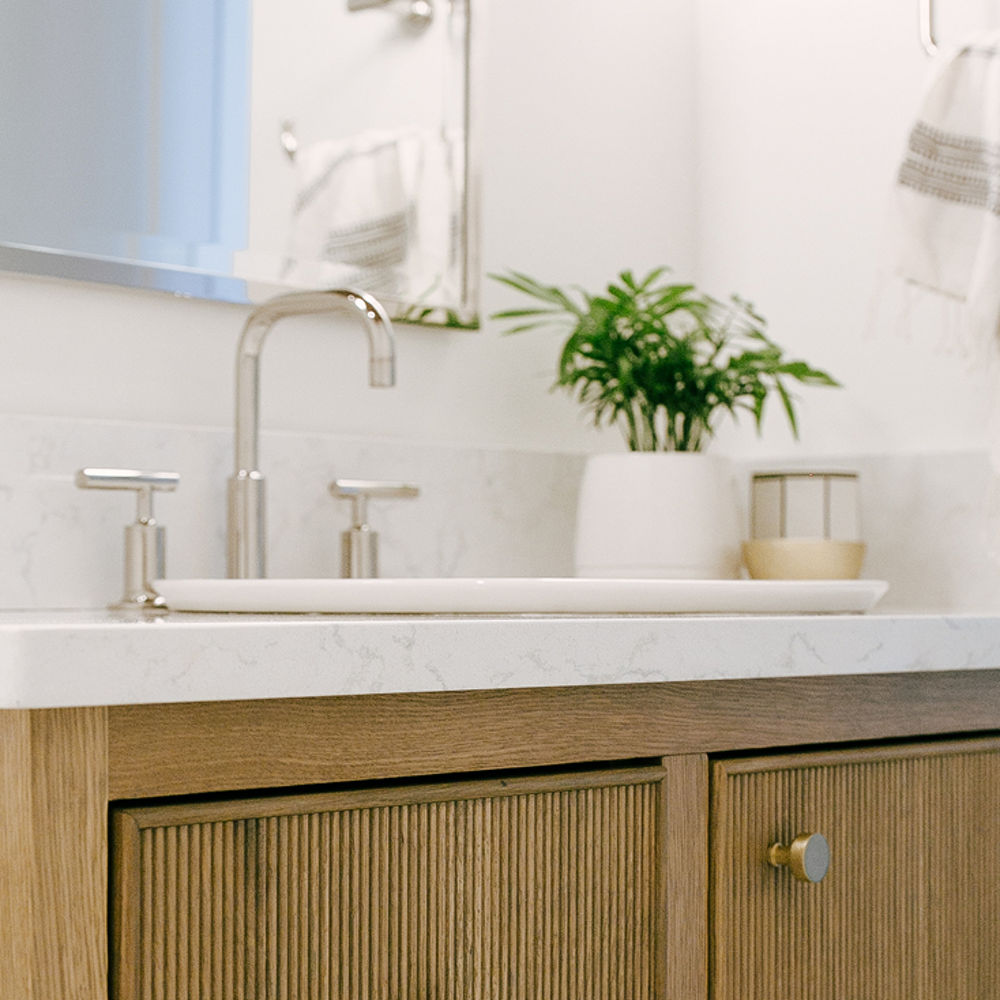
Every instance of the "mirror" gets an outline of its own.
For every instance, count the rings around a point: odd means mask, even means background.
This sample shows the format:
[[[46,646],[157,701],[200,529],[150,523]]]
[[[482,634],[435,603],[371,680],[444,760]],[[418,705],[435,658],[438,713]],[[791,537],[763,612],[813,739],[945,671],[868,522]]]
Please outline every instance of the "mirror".
[[[290,288],[357,286],[378,296],[396,319],[456,326],[477,326],[475,217],[469,173],[469,0],[102,0],[96,5],[67,5],[60,0],[9,0],[4,7],[3,57],[0,62],[0,269],[105,282],[234,302],[259,301]]]

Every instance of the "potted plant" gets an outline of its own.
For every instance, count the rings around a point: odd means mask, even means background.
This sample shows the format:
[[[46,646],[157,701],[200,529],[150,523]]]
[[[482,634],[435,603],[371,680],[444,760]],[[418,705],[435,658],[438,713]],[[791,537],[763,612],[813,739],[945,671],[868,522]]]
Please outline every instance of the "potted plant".
[[[736,576],[739,533],[724,464],[703,454],[722,417],[751,413],[759,433],[768,397],[776,395],[795,436],[798,432],[795,402],[787,383],[837,387],[830,374],[791,358],[765,334],[766,322],[747,301],[733,295],[726,303],[699,292],[694,285],[669,282],[665,267],[638,278],[626,270],[599,295],[547,285],[517,271],[491,277],[541,304],[495,312],[493,319],[515,321],[506,334],[553,326],[566,329],[567,337],[560,354],[554,388],[564,388],[591,413],[595,426],[618,426],[632,454],[594,456],[588,460],[581,489],[577,528],[577,571],[580,575],[695,577]]]

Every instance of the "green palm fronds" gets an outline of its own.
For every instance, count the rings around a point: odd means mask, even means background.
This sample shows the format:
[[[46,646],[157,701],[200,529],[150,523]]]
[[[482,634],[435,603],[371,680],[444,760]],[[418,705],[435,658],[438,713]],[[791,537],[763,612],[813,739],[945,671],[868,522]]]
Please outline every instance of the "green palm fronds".
[[[785,359],[782,349],[765,335],[766,323],[745,300],[735,296],[723,303],[699,292],[692,284],[672,284],[665,279],[667,268],[658,268],[639,280],[628,270],[596,297],[577,287],[568,292],[514,271],[490,277],[540,302],[540,306],[499,311],[492,318],[514,322],[505,333],[518,333],[541,327],[562,326],[568,334],[560,355],[554,387],[564,388],[591,413],[596,426],[618,425],[632,451],[699,451],[711,440],[719,411],[736,416],[742,410],[751,413],[759,432],[768,395],[776,392],[794,434],[799,434],[794,400],[785,383],[792,381],[807,385],[839,386],[830,375],[799,360]]]

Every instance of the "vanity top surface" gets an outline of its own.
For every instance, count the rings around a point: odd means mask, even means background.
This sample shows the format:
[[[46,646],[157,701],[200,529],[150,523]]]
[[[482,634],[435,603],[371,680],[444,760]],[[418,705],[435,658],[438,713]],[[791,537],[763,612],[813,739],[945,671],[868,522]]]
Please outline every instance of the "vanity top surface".
[[[110,611],[0,611],[0,708],[30,708],[445,691],[996,668],[1000,666],[1000,615],[791,615],[787,616],[633,615],[584,616],[302,615],[170,614],[154,617]]]

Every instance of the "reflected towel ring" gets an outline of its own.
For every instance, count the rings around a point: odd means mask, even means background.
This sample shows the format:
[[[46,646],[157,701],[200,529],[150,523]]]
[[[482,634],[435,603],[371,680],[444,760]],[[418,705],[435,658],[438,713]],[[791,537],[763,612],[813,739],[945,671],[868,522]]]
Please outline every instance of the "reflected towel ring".
[[[398,12],[408,26],[422,30],[428,27],[433,20],[434,10],[431,0],[404,0],[400,2],[393,0],[347,0],[347,8],[349,12],[380,8]]]

